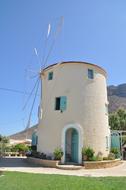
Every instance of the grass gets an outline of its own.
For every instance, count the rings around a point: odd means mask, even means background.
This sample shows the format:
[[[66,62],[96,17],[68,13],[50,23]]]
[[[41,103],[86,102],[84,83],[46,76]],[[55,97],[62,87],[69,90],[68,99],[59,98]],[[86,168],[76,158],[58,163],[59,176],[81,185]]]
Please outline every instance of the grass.
[[[14,172],[4,172],[4,176],[0,177],[0,190],[116,190],[124,190],[126,187],[126,177],[101,177],[97,178],[93,177],[83,177],[69,176],[57,175],[37,174]]]

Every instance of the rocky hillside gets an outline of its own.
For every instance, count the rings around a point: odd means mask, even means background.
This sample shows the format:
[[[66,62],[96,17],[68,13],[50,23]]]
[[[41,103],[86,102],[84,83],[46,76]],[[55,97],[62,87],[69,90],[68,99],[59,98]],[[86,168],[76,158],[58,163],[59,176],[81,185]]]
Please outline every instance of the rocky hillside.
[[[31,139],[32,135],[33,132],[37,130],[37,125],[34,125],[34,126],[26,130],[20,131],[22,132],[17,132],[17,133],[9,136],[10,139],[18,140]]]
[[[113,86],[115,85],[108,86],[108,92],[109,108],[109,112],[111,112],[115,111],[119,108],[121,107],[126,109],[126,83],[124,84],[119,85],[117,86]]]

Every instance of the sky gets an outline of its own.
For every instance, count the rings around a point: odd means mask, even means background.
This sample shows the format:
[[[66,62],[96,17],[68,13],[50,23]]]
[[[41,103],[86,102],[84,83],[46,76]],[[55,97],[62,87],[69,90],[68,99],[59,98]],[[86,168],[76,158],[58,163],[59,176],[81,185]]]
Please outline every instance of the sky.
[[[68,61],[72,60],[77,61],[84,61],[96,64],[104,68],[108,72],[107,85],[117,85],[122,83],[126,83],[126,13],[126,0],[46,0],[0,0],[0,134],[9,135],[19,131],[24,130],[27,125],[29,114],[34,97],[34,93],[24,110],[23,108],[28,97],[26,93],[30,93],[36,81],[36,76],[40,68],[37,57],[33,49],[36,48],[40,59],[47,56],[50,47],[53,40],[56,29],[61,16],[64,16],[64,22],[61,30],[57,38],[52,51],[47,62],[47,65],[62,61]],[[32,115],[31,126],[37,122],[37,109],[39,102],[39,91],[36,100]],[[2,90],[3,88],[12,89],[23,92],[26,94],[24,94]],[[50,23],[51,29],[48,41],[46,42],[48,27],[49,22]]]

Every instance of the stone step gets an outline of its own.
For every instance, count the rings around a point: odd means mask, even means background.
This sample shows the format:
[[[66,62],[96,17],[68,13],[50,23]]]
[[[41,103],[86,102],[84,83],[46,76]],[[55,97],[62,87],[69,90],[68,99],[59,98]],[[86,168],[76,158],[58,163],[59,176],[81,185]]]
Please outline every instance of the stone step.
[[[71,165],[73,164],[69,165],[68,164],[66,165],[57,165],[58,170],[59,169],[66,170],[79,170],[85,167],[82,166],[80,165]]]

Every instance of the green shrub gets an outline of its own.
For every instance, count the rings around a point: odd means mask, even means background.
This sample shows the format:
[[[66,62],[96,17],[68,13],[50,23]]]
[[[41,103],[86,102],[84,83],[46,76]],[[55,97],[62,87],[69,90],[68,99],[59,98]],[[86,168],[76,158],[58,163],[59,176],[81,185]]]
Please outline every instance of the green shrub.
[[[102,161],[103,159],[103,153],[102,152],[98,152],[97,156],[95,157],[97,157],[97,161]]]
[[[29,148],[26,144],[20,143],[19,144],[13,145],[10,147],[11,152],[17,152],[24,153],[28,151],[29,149]]]
[[[94,150],[93,149],[89,147],[84,147],[86,148],[82,148],[82,156],[87,158],[86,159],[86,160],[91,161],[92,161],[92,160],[94,156]]]
[[[110,154],[109,152],[108,159],[109,160],[114,160],[115,158],[115,154],[111,152]]]
[[[112,152],[115,156],[115,158],[118,158],[119,156],[119,149],[117,148],[113,148],[115,147],[111,148],[111,154]]]
[[[103,160],[108,160],[108,157],[103,157]]]
[[[102,161],[103,159],[103,157],[97,156],[96,157],[97,162],[98,161]]]
[[[92,158],[89,158],[89,161],[97,161],[97,156],[93,156]]]
[[[61,148],[56,148],[53,153],[55,161],[56,160],[61,160],[62,156],[63,156],[63,152]]]
[[[89,158],[89,161],[102,161],[104,159],[98,156],[94,156],[91,158]]]

